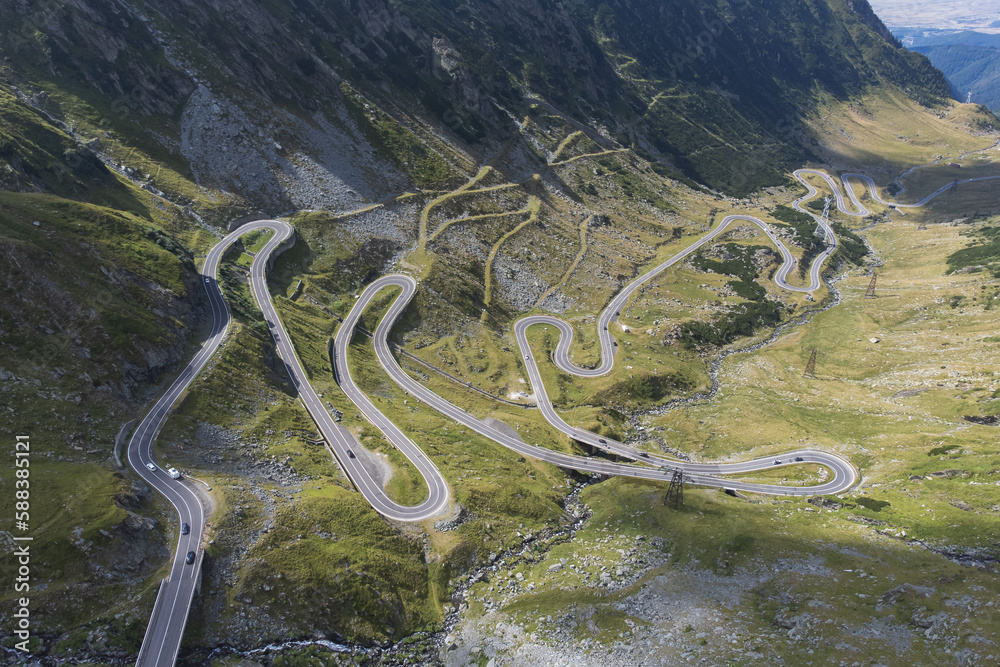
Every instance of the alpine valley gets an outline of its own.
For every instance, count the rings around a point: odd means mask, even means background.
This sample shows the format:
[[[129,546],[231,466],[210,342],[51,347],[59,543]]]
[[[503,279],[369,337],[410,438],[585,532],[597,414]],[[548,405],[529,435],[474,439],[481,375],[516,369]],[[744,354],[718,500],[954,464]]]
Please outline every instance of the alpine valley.
[[[955,101],[950,83],[922,54],[906,50],[863,0],[0,0],[0,435],[11,457],[0,469],[0,631],[4,664],[293,665],[990,665],[1000,661],[997,561],[1000,556],[1000,366],[1000,121],[984,106]]]

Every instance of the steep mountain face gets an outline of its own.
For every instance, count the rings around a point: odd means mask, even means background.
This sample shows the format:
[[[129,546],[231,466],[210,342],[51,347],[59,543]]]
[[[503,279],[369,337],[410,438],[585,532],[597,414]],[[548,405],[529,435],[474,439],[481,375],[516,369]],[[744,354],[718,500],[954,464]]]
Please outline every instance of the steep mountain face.
[[[604,127],[608,138],[643,151],[677,176],[737,195],[781,180],[785,168],[808,157],[810,142],[798,125],[824,94],[843,99],[876,85],[898,85],[927,104],[948,93],[947,83],[923,58],[900,48],[864,0],[729,1],[626,2],[506,0],[469,3],[368,0],[280,3],[249,1],[123,3],[105,0],[60,4],[6,0],[0,4],[0,20],[17,27],[3,37],[2,50],[13,57],[9,80],[56,84],[89,100],[107,124],[148,144],[150,118],[161,128],[153,140],[189,164],[199,182],[241,195],[265,208],[315,207],[318,203],[289,182],[305,182],[304,173],[346,186],[329,188],[339,203],[383,197],[405,181],[425,186],[457,176],[443,169],[429,180],[412,164],[395,163],[385,149],[374,164],[353,154],[359,138],[352,130],[345,83],[411,128],[424,124],[457,141],[466,157],[448,158],[462,172],[517,132],[512,121],[537,97],[578,120]],[[230,164],[219,152],[232,152],[250,179],[225,177]],[[211,110],[227,117],[220,132]],[[314,141],[317,127],[327,140]]]

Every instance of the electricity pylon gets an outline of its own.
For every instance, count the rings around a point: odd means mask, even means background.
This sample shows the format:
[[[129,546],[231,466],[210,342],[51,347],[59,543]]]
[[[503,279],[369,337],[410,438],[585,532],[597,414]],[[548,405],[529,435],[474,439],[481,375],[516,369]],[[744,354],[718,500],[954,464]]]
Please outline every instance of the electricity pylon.
[[[876,292],[875,294],[878,274],[876,269],[873,273],[868,287],[864,298],[876,298]]]
[[[683,472],[679,469],[674,469],[672,478],[663,500],[664,505],[671,505],[675,509],[679,509],[683,504],[683,484],[684,486]]]
[[[816,379],[815,370],[817,358],[817,350],[813,349],[810,356],[803,374],[803,377]]]

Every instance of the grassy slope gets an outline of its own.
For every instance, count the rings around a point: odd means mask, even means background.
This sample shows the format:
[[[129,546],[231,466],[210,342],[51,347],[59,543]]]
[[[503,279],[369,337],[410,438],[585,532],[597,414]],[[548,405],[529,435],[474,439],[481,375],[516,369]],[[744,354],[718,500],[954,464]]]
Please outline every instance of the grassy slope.
[[[82,203],[50,193],[0,192],[0,240],[4,257],[4,297],[2,334],[4,381],[5,433],[30,435],[33,444],[32,487],[33,577],[37,585],[32,596],[33,610],[38,612],[36,632],[48,634],[58,651],[78,649],[89,627],[117,628],[102,640],[106,651],[137,649],[154,591],[152,585],[169,537],[165,522],[143,528],[137,515],[144,491],[109,462],[116,434],[147,390],[144,374],[160,376],[158,349],[168,357],[184,353],[188,334],[181,325],[197,303],[192,255],[168,234],[191,223],[176,211],[93,163],[71,138],[4,92],[2,137],[14,172],[27,180],[53,183],[57,193],[73,197],[87,191],[94,203]],[[139,512],[147,517],[164,518],[165,504],[154,498]],[[112,567],[124,547],[148,561]],[[13,496],[0,501],[11,530]]]
[[[764,505],[745,505],[707,492],[694,494],[691,510],[678,517],[654,506],[662,488],[617,479],[593,488],[584,497],[598,515],[573,544],[557,548],[538,565],[517,568],[546,592],[506,598],[505,620],[514,620],[542,636],[551,631],[537,619],[563,613],[568,605],[596,605],[598,625],[580,637],[614,640],[627,627],[616,604],[622,597],[601,595],[588,583],[548,572],[549,565],[601,549],[602,518],[630,535],[662,532],[672,543],[676,568],[706,561],[723,576],[791,556],[816,556],[845,569],[873,571],[887,591],[904,571],[914,573],[905,580],[920,585],[955,577],[985,581],[917,547],[900,547],[848,516],[885,522],[887,532],[965,548],[991,545],[995,541],[987,526],[992,494],[975,484],[989,483],[997,464],[988,445],[990,428],[965,424],[959,417],[991,410],[996,387],[988,370],[995,311],[984,309],[996,290],[988,272],[946,278],[947,257],[970,242],[959,227],[935,226],[915,234],[918,223],[963,214],[964,201],[941,199],[925,213],[894,213],[893,222],[864,233],[887,264],[881,271],[882,299],[862,300],[868,278],[859,272],[839,286],[846,301],[760,352],[734,358],[723,367],[723,390],[716,400],[643,421],[650,446],[660,441],[700,458],[763,455],[808,442],[845,454],[861,468],[866,482],[847,498],[852,504],[818,525],[808,514],[816,509],[799,501],[768,500]],[[626,435],[627,429],[607,403],[616,386],[625,386],[639,368],[676,373],[697,388],[701,362],[660,343],[662,325],[678,317],[703,317],[727,276],[697,273],[682,265],[653,282],[623,319],[632,332],[615,332],[621,346],[614,373],[585,383],[562,375],[545,362],[541,363],[549,392],[568,420],[606,434]],[[891,97],[880,101],[862,136],[828,143],[827,154],[845,169],[899,171],[925,159],[991,146],[994,139],[969,135],[968,107],[957,107],[941,118]],[[523,372],[486,333],[430,341],[417,332],[418,355],[499,394],[526,387],[517,383]],[[793,599],[815,598],[833,607],[823,615],[851,629],[884,615],[907,623],[915,607],[876,612],[873,602],[849,603],[858,582],[817,577],[803,579],[789,591]],[[593,363],[592,315],[605,298],[591,271],[576,271],[562,291],[586,298],[579,308],[575,360]],[[675,190],[670,201],[689,221],[678,238],[641,262],[651,267],[704,232],[700,220],[723,217],[726,211],[708,211],[709,201]],[[633,259],[642,245],[646,216],[633,208],[631,229],[596,229],[598,253],[588,259],[605,272],[610,258],[599,256],[602,245]],[[742,608],[766,627],[782,609],[770,584],[745,597]],[[767,190],[733,207],[760,215],[795,198],[797,188]],[[607,188],[592,161],[581,171],[562,172],[564,180]],[[812,348],[820,349],[821,380],[802,380],[801,370]],[[907,124],[908,142],[874,134],[877,122]],[[555,344],[551,334],[539,326],[529,335],[540,358]],[[794,655],[772,636],[754,647],[765,654]],[[933,169],[913,185],[913,198],[934,189]],[[839,634],[823,633],[821,650],[835,655]],[[909,479],[947,468],[962,470],[953,478]],[[927,665],[939,660],[945,644],[927,642]],[[946,608],[944,592],[923,603],[931,613]],[[893,398],[897,392],[917,386],[934,385],[916,397]],[[991,632],[995,618],[974,619],[976,633]],[[502,599],[484,584],[474,588],[476,598]],[[852,109],[831,106],[838,119],[858,120]],[[453,388],[446,396],[472,406],[478,402]],[[524,428],[532,417],[508,411],[508,420]],[[954,446],[943,455],[926,455],[940,441]],[[997,169],[976,157],[975,176]],[[855,229],[864,223],[834,213],[840,223]],[[866,642],[875,655],[894,650]],[[763,541],[756,536],[778,532],[783,538]],[[564,449],[570,445],[548,437],[549,446]],[[473,602],[473,619],[487,611]],[[968,590],[956,582],[948,594]],[[573,149],[570,141],[562,146],[562,157]],[[777,479],[801,481],[786,472]],[[714,520],[697,521],[703,511]],[[789,304],[806,305],[800,296]]]
[[[854,170],[866,173],[884,187],[895,176],[913,166],[929,163],[940,156],[945,156],[945,163],[967,151],[987,148],[995,143],[996,138],[980,133],[979,124],[988,120],[975,106],[950,102],[933,111],[920,106],[900,93],[889,93],[866,97],[846,103],[828,98],[806,124],[822,144],[816,152],[824,163],[844,171]]]
[[[688,452],[709,459],[763,455],[796,445],[815,445],[847,455],[862,470],[863,483],[842,498],[843,507],[821,510],[803,501],[761,497],[750,503],[710,491],[689,490],[681,512],[662,506],[664,486],[617,478],[587,489],[581,497],[595,513],[572,542],[505,566],[489,583],[475,584],[470,593],[470,623],[483,633],[498,622],[520,625],[499,655],[516,655],[519,643],[571,643],[596,652],[617,642],[652,639],[649,657],[675,655],[679,649],[721,665],[753,655],[763,660],[807,661],[839,659],[849,645],[876,661],[934,665],[956,650],[977,650],[977,638],[995,634],[1000,619],[988,605],[992,573],[955,564],[927,550],[918,540],[946,549],[981,548],[995,559],[996,457],[992,427],[971,425],[960,418],[994,410],[997,381],[991,360],[995,354],[997,317],[991,304],[999,282],[988,272],[947,275],[950,257],[977,239],[968,226],[935,225],[916,231],[924,216],[912,212],[864,233],[886,263],[880,270],[879,299],[863,299],[867,277],[858,274],[839,284],[845,302],[761,351],[728,359],[721,372],[723,389],[715,400],[643,420],[653,434]],[[628,569],[650,568],[636,584],[611,594],[601,584],[601,566],[618,582],[623,561]],[[884,604],[882,595],[903,583],[926,587],[927,595],[904,593],[899,602]],[[926,617],[954,617],[963,630],[924,632]],[[800,377],[810,349],[819,349],[818,380]],[[672,612],[655,614],[643,601],[652,596]],[[787,621],[809,617],[790,634]],[[888,629],[879,638],[870,635],[872,624]],[[953,600],[961,596],[967,606],[957,613]],[[703,591],[695,598],[683,591],[688,585]],[[790,475],[779,473],[778,480],[799,481]]]
[[[949,651],[977,648],[976,637],[991,636],[1000,620],[988,605],[991,574],[956,565],[917,547],[872,534],[872,529],[844,519],[849,512],[827,512],[800,501],[772,501],[754,505],[711,491],[688,491],[681,512],[662,505],[663,487],[619,478],[588,489],[582,497],[595,513],[570,543],[556,545],[547,553],[503,567],[488,583],[476,584],[468,594],[471,618],[484,618],[477,628],[488,636],[490,624],[501,622],[521,626],[508,635],[506,656],[518,655],[517,644],[562,642],[599,660],[603,646],[643,642],[646,657],[670,660],[681,651],[717,664],[738,664],[749,659],[797,662],[840,660],[848,646],[888,665],[902,657],[910,664],[933,665],[948,661]],[[960,633],[939,630],[926,634],[912,623],[943,612],[963,623]],[[929,596],[904,594],[899,604],[881,605],[880,596],[903,583],[927,587]],[[613,582],[625,581],[625,589],[611,593],[599,584],[602,566]],[[620,567],[647,572],[636,585],[619,573]],[[983,613],[955,610],[956,597]],[[787,619],[808,618],[789,634]],[[893,632],[874,635],[866,628],[882,625]],[[507,576],[522,575],[523,585]]]

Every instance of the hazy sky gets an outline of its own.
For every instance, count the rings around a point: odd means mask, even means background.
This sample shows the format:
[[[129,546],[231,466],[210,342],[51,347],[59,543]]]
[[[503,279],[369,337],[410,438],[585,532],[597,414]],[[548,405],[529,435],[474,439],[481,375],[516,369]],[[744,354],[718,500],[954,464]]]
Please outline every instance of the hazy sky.
[[[969,29],[983,32],[1000,33],[1000,0],[870,0],[872,7],[889,28],[904,27],[939,29]]]

